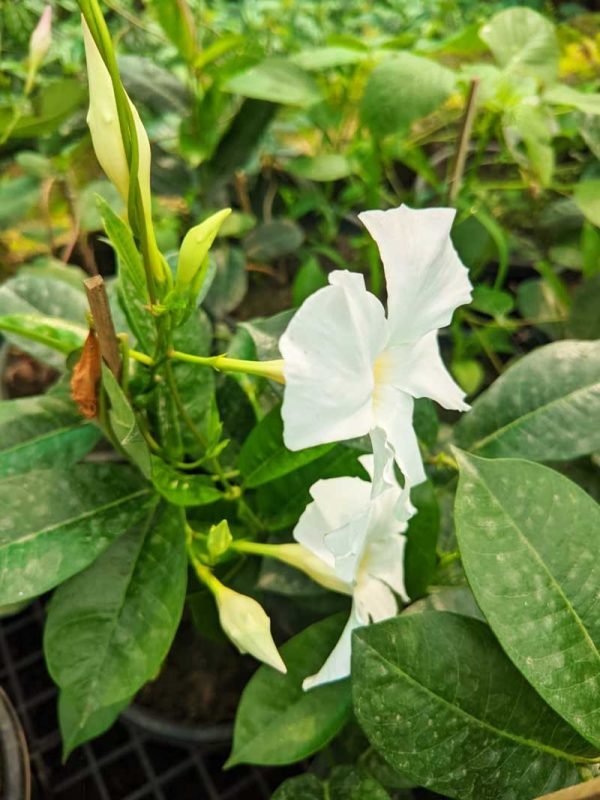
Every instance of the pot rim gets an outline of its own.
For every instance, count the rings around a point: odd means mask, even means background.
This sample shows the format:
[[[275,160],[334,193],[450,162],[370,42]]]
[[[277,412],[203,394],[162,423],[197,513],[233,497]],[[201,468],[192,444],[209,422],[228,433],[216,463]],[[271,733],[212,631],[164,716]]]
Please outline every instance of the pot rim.
[[[30,800],[31,794],[31,778],[29,764],[29,754],[26,740],[23,730],[16,712],[4,690],[0,687],[0,751],[2,760],[0,777],[3,800]]]
[[[231,743],[233,736],[234,722],[206,723],[189,723],[173,721],[137,704],[133,703],[121,713],[121,718],[157,738],[181,744],[222,745]]]

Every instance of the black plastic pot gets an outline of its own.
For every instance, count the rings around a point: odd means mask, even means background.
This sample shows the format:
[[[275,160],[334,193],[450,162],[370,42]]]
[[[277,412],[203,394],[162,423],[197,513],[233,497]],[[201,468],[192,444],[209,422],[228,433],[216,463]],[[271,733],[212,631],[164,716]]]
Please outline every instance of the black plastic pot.
[[[4,800],[30,800],[31,794],[30,772],[28,750],[24,734],[15,711],[4,691],[0,688],[0,797]]]
[[[150,736],[165,741],[181,744],[191,744],[209,748],[227,745],[231,742],[233,734],[233,722],[210,723],[181,723],[170,720],[151,710],[134,703],[125,710],[121,716],[124,720],[138,727]]]

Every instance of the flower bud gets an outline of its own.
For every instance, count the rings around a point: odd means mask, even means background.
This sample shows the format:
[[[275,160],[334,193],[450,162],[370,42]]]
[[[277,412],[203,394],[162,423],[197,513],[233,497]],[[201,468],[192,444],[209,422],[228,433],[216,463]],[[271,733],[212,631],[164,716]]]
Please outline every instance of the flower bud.
[[[252,598],[236,592],[220,583],[211,587],[214,593],[218,608],[220,621],[223,630],[241,653],[248,653],[284,674],[288,671],[277,649],[270,632],[270,620],[260,604]]]
[[[227,208],[217,212],[201,223],[189,230],[184,239],[179,253],[176,280],[177,285],[182,287],[193,284],[195,289],[199,291],[202,281],[202,277],[199,278],[199,273],[205,273],[208,265],[207,258],[208,253],[224,221],[231,213],[231,209]]]
[[[28,94],[31,90],[35,76],[39,67],[46,55],[51,44],[52,34],[52,6],[46,5],[36,27],[31,36],[29,44],[29,62],[25,93]]]
[[[120,125],[116,99],[111,76],[86,22],[82,18],[88,76],[90,104],[87,119],[95,152],[101,167],[120,193],[126,203],[128,199],[130,175]],[[139,184],[145,213],[150,208],[150,169],[151,157],[149,140],[136,108],[127,97],[132,112],[137,138],[139,156],[138,171]]]

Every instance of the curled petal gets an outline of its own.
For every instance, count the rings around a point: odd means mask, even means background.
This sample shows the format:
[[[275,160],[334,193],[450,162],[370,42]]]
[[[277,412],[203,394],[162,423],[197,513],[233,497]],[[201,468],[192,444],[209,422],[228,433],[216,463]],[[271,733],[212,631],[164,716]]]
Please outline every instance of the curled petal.
[[[410,486],[414,486],[422,482],[426,479],[417,439],[412,422],[414,406],[414,400],[410,395],[388,384],[378,386],[375,396],[374,411],[376,427],[381,428],[385,433],[388,441],[393,449],[395,459]]]
[[[314,501],[308,505],[299,520],[294,530],[294,539],[332,567],[335,567],[335,556],[325,539],[331,532],[344,527],[369,508],[370,484],[356,477],[341,477],[317,481],[309,490]]]
[[[450,375],[442,360],[435,330],[424,336],[413,344],[399,345],[388,349],[380,359],[381,365],[380,369],[385,381],[416,398],[429,397],[447,409],[466,411],[471,407],[464,400],[466,395]]]
[[[350,675],[351,659],[351,641],[352,631],[356,628],[367,623],[369,619],[360,617],[355,605],[353,604],[348,621],[336,645],[319,671],[315,674],[305,679],[302,685],[305,691],[320,685],[345,678]]]
[[[363,276],[339,272],[329,276],[332,284],[311,295],[297,312],[280,340],[280,349],[283,356],[286,385],[282,410],[285,445],[292,450],[299,450],[313,445],[342,440],[366,434],[372,426],[373,362],[386,343],[386,322],[383,308],[377,299],[365,289]]]
[[[396,615],[398,608],[396,600],[392,591],[385,583],[366,574],[355,589],[354,600],[359,618],[374,622],[379,622]]]
[[[358,216],[378,245],[385,271],[388,295],[388,317],[390,325],[390,343],[398,344],[414,341],[426,333],[448,325],[456,308],[470,301],[472,288],[467,270],[458,257],[450,238],[450,230],[455,214],[454,209],[438,208],[416,210],[403,205],[398,208],[385,211],[365,211]]]

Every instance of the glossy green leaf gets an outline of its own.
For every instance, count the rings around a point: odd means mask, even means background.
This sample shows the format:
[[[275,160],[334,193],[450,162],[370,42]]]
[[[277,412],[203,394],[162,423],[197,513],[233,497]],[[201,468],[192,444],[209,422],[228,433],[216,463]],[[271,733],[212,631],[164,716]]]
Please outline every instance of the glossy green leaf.
[[[187,562],[182,513],[167,505],[154,503],[141,520],[116,541],[87,569],[64,584],[55,592],[49,607],[44,638],[44,651],[50,674],[69,700],[73,713],[61,717],[63,737],[68,751],[90,723],[92,715],[111,707],[125,702],[156,675],[172,643],[182,612],[186,588]]]
[[[41,396],[8,400],[0,403],[0,478],[36,469],[54,466],[65,467],[75,463],[93,448],[100,437],[100,430],[92,424],[84,421],[78,413],[73,403],[57,395]]]
[[[465,570],[477,601],[506,652],[542,697],[576,729],[600,748],[600,621],[595,609],[600,581],[600,564],[596,556],[600,548],[600,507],[587,493],[563,476],[541,465],[513,459],[486,460],[458,452],[460,476],[455,509],[457,536]]]
[[[37,343],[67,355],[82,346],[87,335],[87,331],[84,327],[61,319],[31,314],[7,314],[0,317],[0,331],[18,338]],[[32,350],[26,344],[25,349]]]
[[[415,121],[435,111],[445,102],[455,85],[455,76],[453,72],[431,60],[405,52],[401,52],[380,63],[372,72],[367,83],[363,97],[361,110],[364,121],[377,137],[404,131]]]
[[[221,317],[236,308],[241,302],[246,294],[248,287],[248,276],[246,270],[246,261],[243,251],[236,247],[226,247],[214,252],[214,260],[216,264],[216,270],[205,299],[204,304],[214,316]]]
[[[148,488],[140,482],[130,468],[117,465],[81,464],[75,469],[57,469],[38,470],[0,480],[0,606],[42,594],[86,567],[118,537],[134,524],[144,512],[145,501],[149,494]]]
[[[118,443],[130,459],[140,470],[146,478],[150,477],[151,470],[149,449],[138,425],[133,409],[115,377],[107,366],[103,362],[102,367],[102,385],[108,396],[110,403],[110,408],[108,412],[111,427]]]
[[[224,88],[228,91],[246,97],[270,102],[303,107],[312,105],[320,100],[320,92],[314,79],[297,65],[283,58],[270,58],[250,68],[245,72],[235,76],[226,83]]]
[[[302,760],[326,745],[349,718],[351,703],[349,679],[324,685],[307,692],[302,689],[302,681],[320,668],[340,636],[346,620],[338,614],[310,626],[281,647],[281,653],[288,670],[286,676],[262,666],[247,684],[238,708],[235,725],[233,748],[227,766],[243,763],[267,765],[283,765]]]
[[[294,452],[288,450],[283,443],[283,422],[281,416],[281,409],[279,405],[270,411],[256,426],[245,441],[240,453],[239,462],[239,468],[244,480],[244,484],[250,489],[269,482],[285,475],[325,454],[333,448],[334,444],[326,444]]]
[[[152,456],[152,480],[157,491],[171,503],[177,506],[189,507],[206,505],[223,499],[223,494],[216,488],[215,483],[209,476],[182,472],[175,469],[158,457]]]
[[[304,301],[309,296],[319,289],[327,285],[327,274],[321,266],[317,258],[313,256],[309,256],[300,267],[294,277],[292,288],[292,302],[295,307],[299,307]]]
[[[118,263],[117,294],[129,325],[137,340],[147,353],[152,353],[156,337],[155,321],[149,310],[150,301],[142,258],[138,251],[130,228],[101,197],[97,197],[97,202],[107,235],[116,253]]]
[[[81,281],[82,271],[62,265],[60,268],[52,265],[24,269],[0,286],[0,317],[10,317],[12,321],[4,329],[6,338],[20,348],[53,367],[64,368],[64,357],[61,353],[67,353],[81,345],[87,334],[86,316],[87,304]],[[20,336],[19,323],[26,328]],[[55,328],[64,332],[54,333]]]
[[[600,427],[596,422],[600,414],[600,342],[561,341],[537,349],[514,364],[485,392],[476,400],[471,411],[463,416],[455,429],[456,441],[460,446],[484,456],[495,457],[513,456],[542,461],[566,460],[593,452],[600,448]]]
[[[302,775],[287,780],[279,787],[273,796],[273,800],[389,800],[390,796],[384,788],[371,776],[364,770],[346,766],[337,766],[332,771],[330,779],[322,782],[314,775]]]
[[[63,743],[63,759],[67,758],[73,750],[82,744],[102,734],[112,726],[120,714],[130,704],[130,697],[124,700],[106,707],[96,709],[89,714],[85,722],[81,724],[83,714],[77,701],[62,690],[59,694],[58,707],[59,725]]]
[[[579,781],[577,763],[593,755],[593,749],[544,703],[506,657],[487,626],[481,622],[445,612],[405,615],[360,629],[353,633],[352,664],[354,711],[373,747],[400,773],[446,797],[468,800],[528,800]]]
[[[555,27],[552,22],[540,14],[526,7],[507,9],[496,14],[480,29],[480,36],[490,49],[499,65],[508,71],[519,74],[531,75],[546,83],[553,83],[558,75],[559,47]]]

